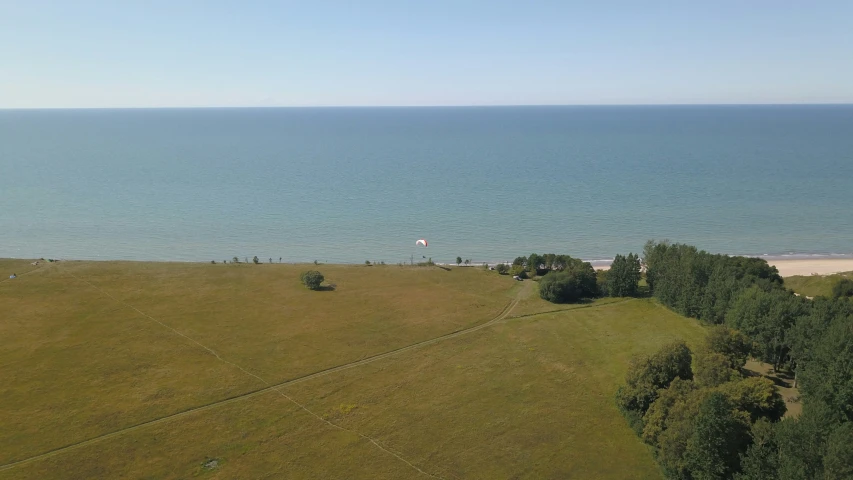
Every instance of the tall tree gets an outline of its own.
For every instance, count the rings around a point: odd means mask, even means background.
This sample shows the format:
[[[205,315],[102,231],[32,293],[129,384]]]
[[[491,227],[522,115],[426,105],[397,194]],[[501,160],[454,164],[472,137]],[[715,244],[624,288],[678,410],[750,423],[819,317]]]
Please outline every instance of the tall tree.
[[[853,422],[845,422],[836,427],[827,439],[826,452],[824,459],[824,480],[846,480],[853,479]]]
[[[641,269],[639,257],[630,252],[627,256],[616,255],[605,277],[605,289],[608,295],[614,297],[623,297],[636,296],[638,289],[639,280],[641,279]]]
[[[749,441],[747,426],[733,415],[733,407],[723,394],[714,392],[700,406],[695,422],[692,437],[687,441],[685,456],[687,465],[694,480],[721,480],[730,478],[741,469],[739,455],[745,451]]]
[[[540,254],[533,253],[529,255],[526,265],[529,271],[534,275],[538,275],[540,271],[543,271],[544,263],[544,259]]]
[[[787,333],[795,324],[799,317],[806,316],[809,307],[801,297],[794,296],[791,292],[779,289],[766,291],[758,286],[753,286],[740,294],[726,315],[726,324],[741,331],[751,338],[758,348],[754,353],[762,360],[773,364],[776,369],[780,368],[790,349],[790,343]]]
[[[759,419],[751,428],[752,443],[745,454],[741,458],[741,472],[735,475],[735,480],[778,480],[779,456],[778,446],[775,441],[773,424],[768,419]]]

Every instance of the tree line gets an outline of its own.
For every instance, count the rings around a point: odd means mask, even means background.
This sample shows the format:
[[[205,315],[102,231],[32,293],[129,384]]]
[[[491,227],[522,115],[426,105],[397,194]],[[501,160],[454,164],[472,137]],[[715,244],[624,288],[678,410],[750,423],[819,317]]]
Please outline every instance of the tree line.
[[[617,394],[617,404],[643,440],[654,447],[658,461],[669,479],[807,480],[853,479],[853,303],[845,295],[808,300],[785,289],[777,270],[760,259],[710,254],[687,245],[651,242],[646,245],[642,260],[651,294],[664,305],[680,313],[715,325],[701,348],[692,353],[683,343],[668,345],[652,357],[639,357],[632,362],[624,385]],[[744,376],[742,367],[748,355],[774,365],[775,370],[792,372],[801,395],[804,410],[799,417],[780,420],[785,407],[769,380]]]

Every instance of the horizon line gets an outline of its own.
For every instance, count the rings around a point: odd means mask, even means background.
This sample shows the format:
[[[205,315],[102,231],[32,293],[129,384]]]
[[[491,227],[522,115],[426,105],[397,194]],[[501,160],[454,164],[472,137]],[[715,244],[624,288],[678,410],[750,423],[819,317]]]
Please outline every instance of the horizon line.
[[[468,104],[427,105],[420,104],[404,105],[256,105],[234,106],[134,106],[82,107],[0,107],[0,111],[71,110],[164,110],[171,109],[175,110],[204,109],[386,109],[409,108],[510,108],[533,107],[698,107],[769,106],[853,106],[853,101],[848,102],[766,102],[744,103],[637,103],[563,104],[490,104],[486,105]]]

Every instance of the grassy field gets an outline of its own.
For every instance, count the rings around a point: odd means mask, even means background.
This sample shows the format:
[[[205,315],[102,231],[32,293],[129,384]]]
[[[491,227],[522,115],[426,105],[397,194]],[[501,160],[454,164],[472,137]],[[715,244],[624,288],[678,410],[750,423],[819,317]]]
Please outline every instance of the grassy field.
[[[784,278],[785,286],[795,292],[809,297],[822,296],[831,297],[833,286],[843,278],[853,278],[853,272],[838,273],[840,274],[826,275],[792,276]]]
[[[560,309],[535,297],[532,282],[517,282],[480,269],[320,266],[336,291],[310,292],[297,283],[301,266],[86,262],[50,263],[29,274],[29,262],[0,260],[0,272],[15,271],[20,278],[0,283],[0,426],[0,478],[429,478],[661,478],[650,453],[628,428],[611,400],[633,352],[648,352],[676,337],[695,344],[705,333],[697,323],[676,315],[649,300],[606,300]],[[486,327],[345,369],[272,388],[266,387],[485,323]],[[1,466],[33,457],[38,458],[7,468]]]

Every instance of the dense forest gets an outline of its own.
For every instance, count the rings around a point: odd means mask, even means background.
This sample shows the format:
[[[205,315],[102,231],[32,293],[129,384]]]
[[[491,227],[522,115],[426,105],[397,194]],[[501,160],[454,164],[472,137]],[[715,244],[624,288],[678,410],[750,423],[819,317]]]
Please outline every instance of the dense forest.
[[[645,247],[642,260],[650,293],[662,304],[678,312],[713,325],[704,344],[694,352],[681,342],[668,345],[652,356],[634,358],[616,400],[632,427],[654,450],[664,473],[672,479],[805,480],[853,479],[853,304],[841,290],[834,298],[805,299],[786,290],[777,270],[760,259],[711,254],[686,245],[650,241]],[[749,356],[772,364],[777,371],[790,371],[795,377],[803,405],[801,416],[782,419],[786,407],[769,379],[744,375],[743,366]]]

